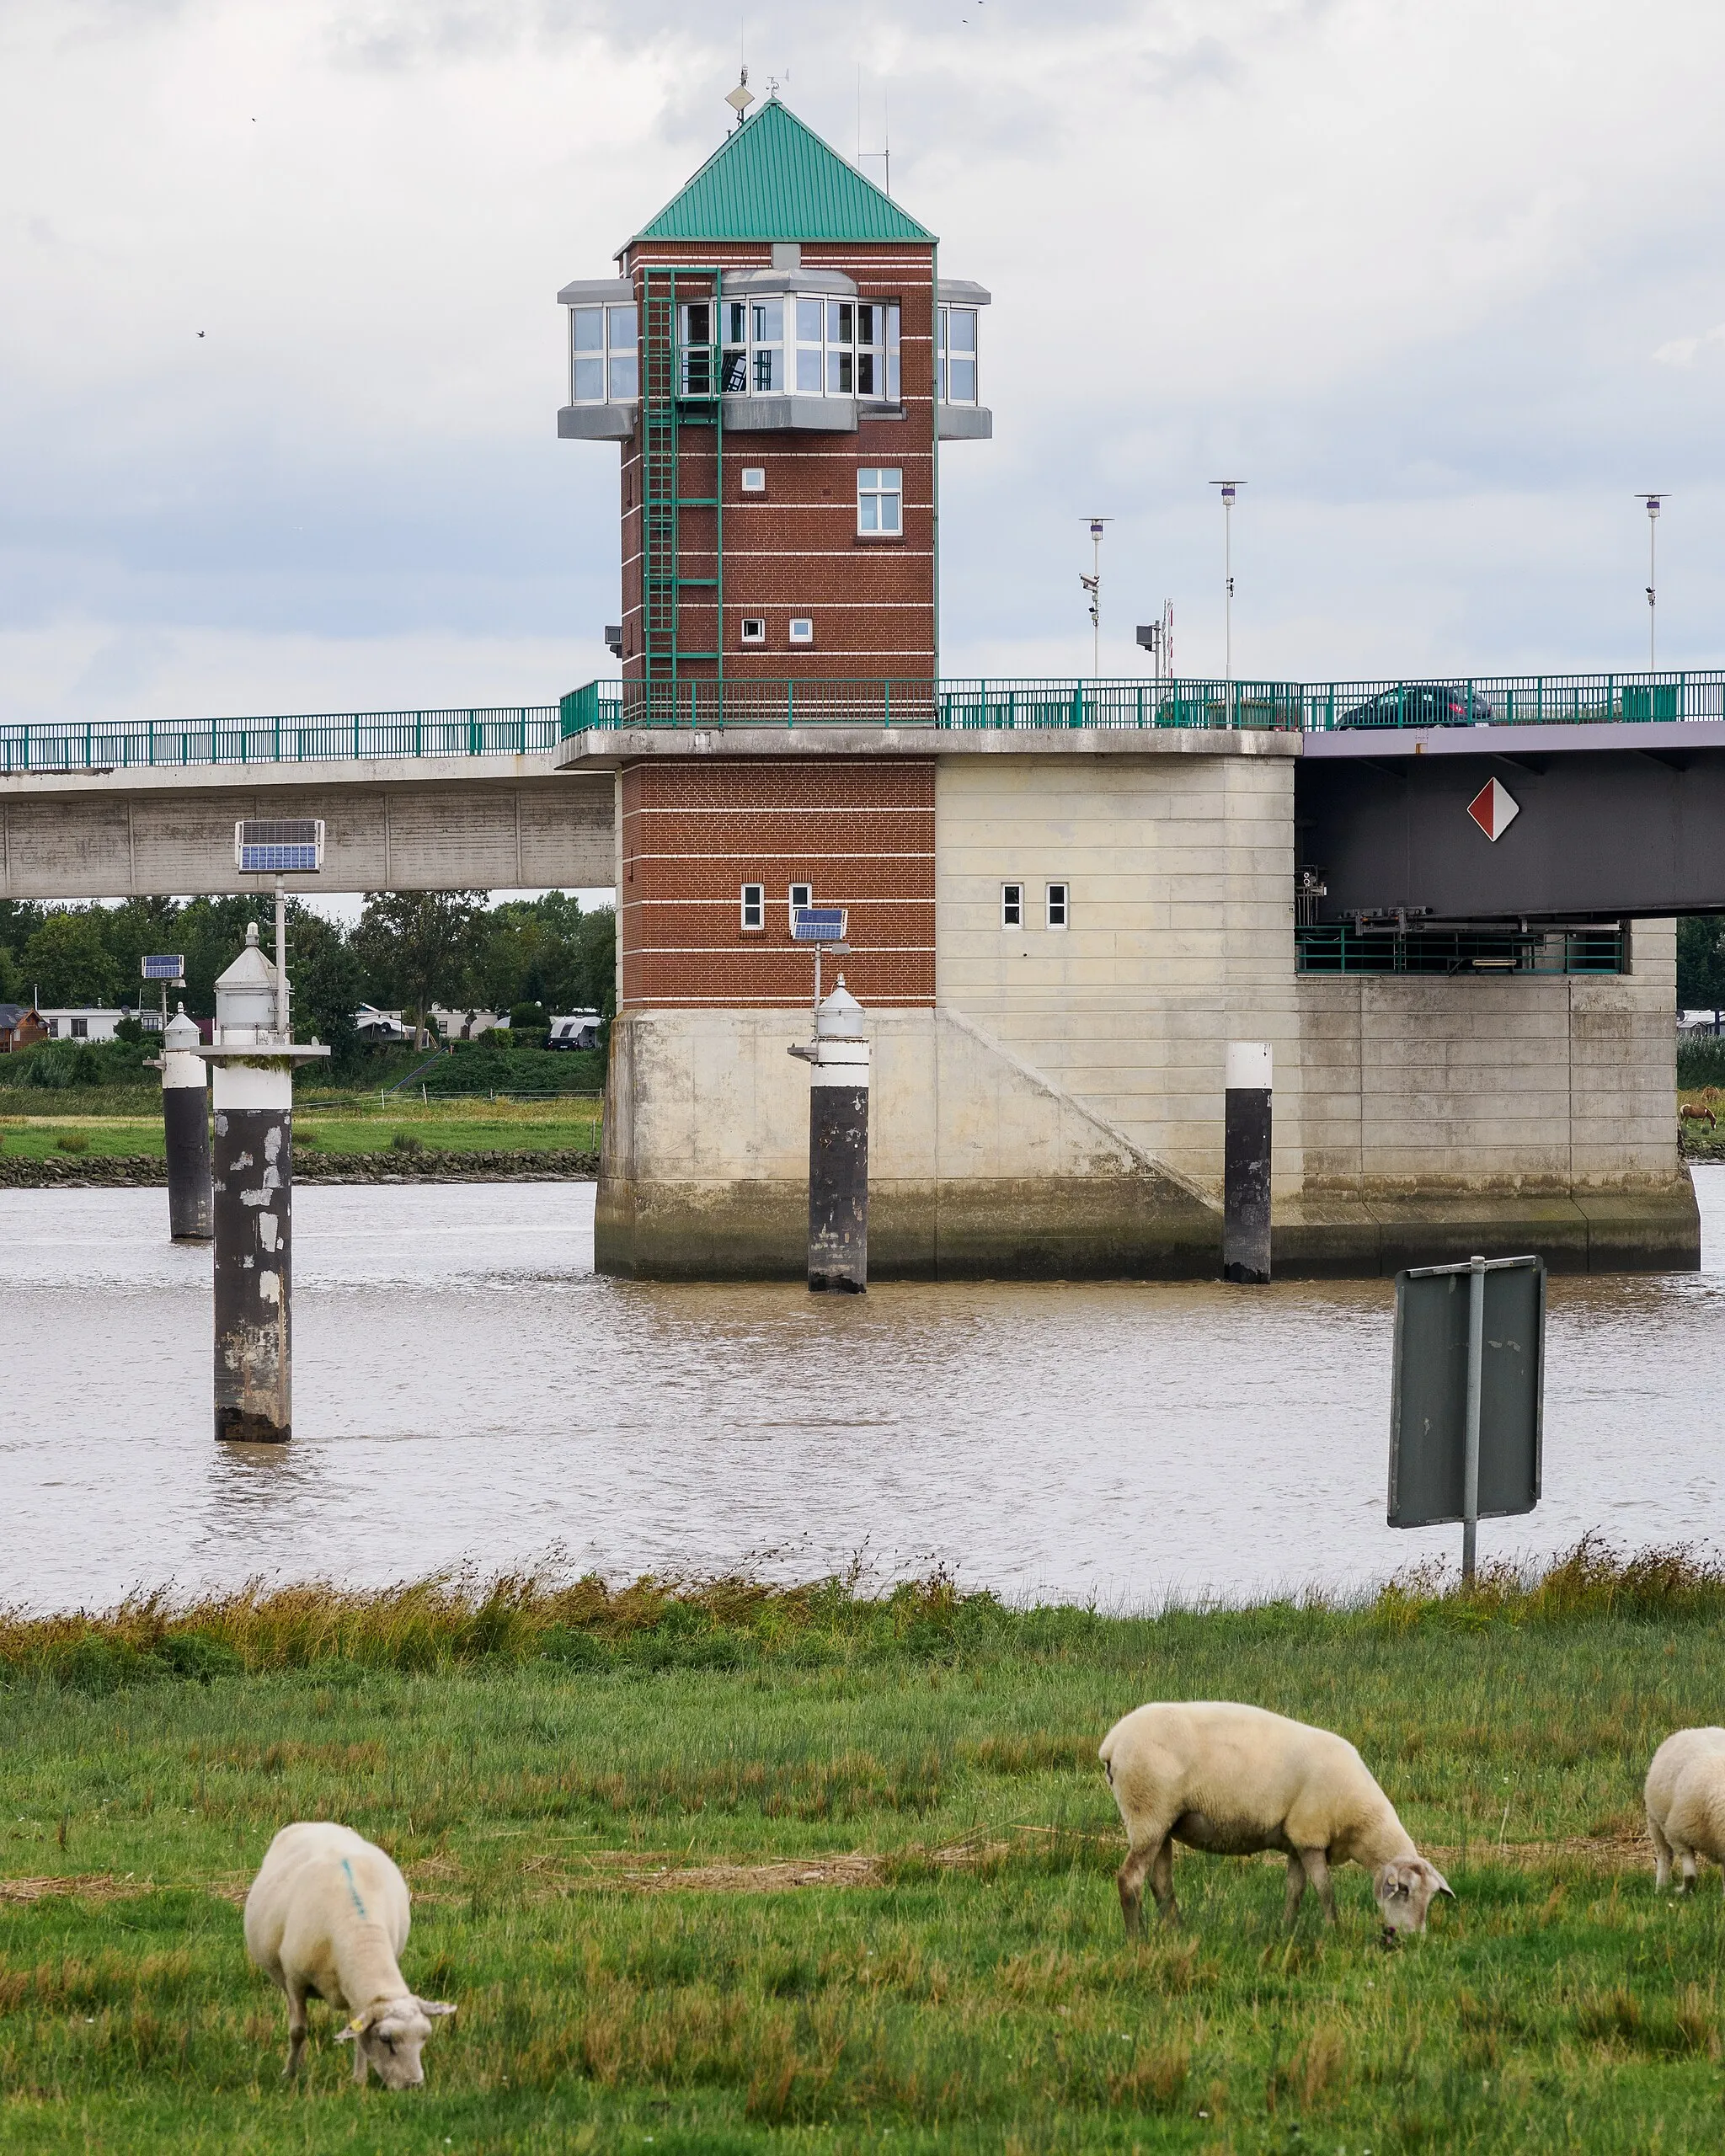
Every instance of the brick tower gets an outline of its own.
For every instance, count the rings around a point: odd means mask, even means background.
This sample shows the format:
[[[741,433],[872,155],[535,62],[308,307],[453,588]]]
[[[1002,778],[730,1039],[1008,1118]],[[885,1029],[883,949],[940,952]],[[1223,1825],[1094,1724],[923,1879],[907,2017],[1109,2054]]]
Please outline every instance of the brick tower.
[[[558,416],[562,437],[619,444],[624,727],[794,728],[798,718],[885,728],[929,721],[938,672],[937,454],[942,441],[990,435],[992,415],[980,400],[977,325],[985,290],[938,278],[936,238],[773,98],[739,124],[689,183],[619,251],[617,277],[568,284],[569,401]],[[619,1009],[798,1006],[809,993],[809,957],[790,940],[791,908],[800,901],[851,909],[851,985],[862,1001],[926,1005],[933,999],[933,763],[763,756],[699,766],[630,763],[621,777]]]

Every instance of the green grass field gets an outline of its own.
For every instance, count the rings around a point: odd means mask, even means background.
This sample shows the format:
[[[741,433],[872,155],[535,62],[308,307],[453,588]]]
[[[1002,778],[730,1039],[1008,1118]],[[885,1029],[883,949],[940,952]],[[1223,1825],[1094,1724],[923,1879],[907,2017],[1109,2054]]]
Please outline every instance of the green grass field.
[[[777,1596],[733,1583],[670,1600],[653,1590],[280,1595],[182,1614],[138,1608],[117,1624],[0,1624],[5,1857],[0,1894],[0,2148],[21,2151],[1087,2150],[1699,2150],[1725,2132],[1720,2052],[1725,1904],[1712,1876],[1692,1905],[1654,1897],[1637,1801],[1648,1756],[1670,1728],[1717,1717],[1725,1583],[1680,1564],[1626,1575],[1593,1553],[1528,1594],[1503,1582],[1471,1599],[1394,1593],[1358,1610],[1292,1608],[1118,1620],[1075,1609],[1016,1612],[936,1586],[872,1604],[837,1588]],[[1327,1935],[1310,1904],[1293,1939],[1281,1933],[1279,1863],[1179,1857],[1185,1928],[1125,1942],[1112,1883],[1121,1838],[1094,1747],[1116,1715],[1148,1696],[1250,1699],[1347,1732],[1460,1892],[1423,1940],[1385,1952],[1360,1871],[1339,1874],[1343,1922]],[[282,2003],[245,1962],[236,1902],[274,1831],[299,1817],[341,1817],[393,1850],[416,1891],[408,1980],[461,2006],[428,2046],[426,2090],[355,2093],[320,2009],[303,2086],[281,2086]]]

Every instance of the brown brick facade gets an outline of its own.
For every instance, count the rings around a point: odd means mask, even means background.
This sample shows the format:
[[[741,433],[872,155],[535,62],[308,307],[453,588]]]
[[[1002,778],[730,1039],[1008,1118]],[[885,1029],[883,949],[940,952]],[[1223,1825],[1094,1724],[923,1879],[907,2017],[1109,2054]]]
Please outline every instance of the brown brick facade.
[[[681,643],[693,649],[723,648],[726,678],[922,681],[937,675],[934,249],[901,240],[889,243],[804,243],[800,253],[805,270],[839,270],[855,281],[861,300],[897,301],[900,308],[900,417],[861,415],[855,433],[728,431],[724,439],[717,492],[724,505],[724,643],[715,646],[715,609],[698,591],[684,595]],[[623,672],[627,681],[642,679],[641,435],[639,424],[622,458]],[[770,268],[772,249],[766,243],[706,244],[636,241],[624,259],[639,299],[644,266],[674,261],[733,270]],[[904,529],[900,536],[862,536],[857,527],[857,471],[869,467],[897,468],[903,473]],[[683,511],[679,543],[685,576],[714,575],[716,518],[709,509]],[[708,498],[716,493],[713,430],[697,426],[682,433],[682,493]],[[788,623],[793,614],[814,620],[814,646],[790,645]],[[741,623],[750,616],[766,619],[766,644],[742,644]],[[740,474],[746,466],[765,471],[766,492],[743,494]],[[684,670],[699,678],[717,673],[713,663],[695,661]]]
[[[847,984],[866,1006],[929,1006],[934,1000],[934,764],[822,760],[817,764],[764,760],[634,764],[622,777],[621,1008],[792,1006],[807,1005],[813,987],[813,952],[792,942],[788,905],[790,883],[809,883],[816,905],[846,906],[852,954],[842,962]],[[745,883],[765,887],[764,926],[753,931],[741,927],[741,892]]]

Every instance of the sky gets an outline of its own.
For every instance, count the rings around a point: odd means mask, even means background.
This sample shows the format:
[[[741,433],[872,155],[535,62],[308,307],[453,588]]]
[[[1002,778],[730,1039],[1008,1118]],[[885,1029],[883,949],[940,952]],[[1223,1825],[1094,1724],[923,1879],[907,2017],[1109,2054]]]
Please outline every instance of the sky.
[[[1167,4],[942,0],[726,9],[573,0],[0,0],[0,720],[543,702],[611,668],[601,632],[618,616],[616,448],[555,438],[566,363],[561,283],[611,273],[611,257],[722,140],[739,62],[874,178],[889,137],[893,194],[940,237],[943,270],[987,286],[981,368],[996,438],[943,452],[943,671],[1004,675],[1089,670],[1087,517],[1104,514],[1103,670],[1142,673],[1132,627],[1172,601],[1178,670],[1207,675],[1223,663],[1222,517],[1211,479],[1245,478],[1233,525],[1235,671],[1278,679],[1638,667],[1648,657],[1648,523],[1637,489],[1669,490],[1658,536],[1661,661],[1724,662],[1725,132],[1717,122],[1725,12],[1695,0],[1168,0]]]

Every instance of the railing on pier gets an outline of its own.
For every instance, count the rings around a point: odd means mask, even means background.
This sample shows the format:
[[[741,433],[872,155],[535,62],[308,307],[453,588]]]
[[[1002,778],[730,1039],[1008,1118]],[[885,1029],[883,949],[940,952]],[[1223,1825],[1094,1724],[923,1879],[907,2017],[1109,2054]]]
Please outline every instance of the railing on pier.
[[[1300,925],[1295,928],[1296,969],[1307,975],[1411,974],[1450,976],[1459,974],[1618,974],[1625,970],[1625,937],[1617,924],[1525,930],[1460,927],[1425,927],[1340,924]]]

